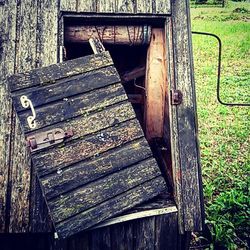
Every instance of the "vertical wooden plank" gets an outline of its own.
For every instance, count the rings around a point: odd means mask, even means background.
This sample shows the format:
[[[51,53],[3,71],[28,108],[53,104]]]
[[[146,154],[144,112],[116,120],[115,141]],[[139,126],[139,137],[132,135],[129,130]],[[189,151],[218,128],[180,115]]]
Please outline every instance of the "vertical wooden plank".
[[[97,0],[97,12],[100,13],[114,13],[115,11],[115,7],[116,7],[115,5],[116,1],[104,0]]]
[[[60,0],[60,11],[76,11],[77,5],[77,0]]]
[[[179,153],[180,167],[175,169],[174,177],[181,187],[180,201],[182,198],[182,204],[177,205],[183,207],[184,221],[184,231],[201,231],[204,217],[201,178],[199,147],[197,135],[198,131],[197,126],[196,103],[194,80],[193,60],[192,55],[191,31],[190,27],[189,0],[172,0],[173,32],[174,63],[175,73],[174,78],[175,84],[175,88],[179,90],[183,93],[183,100],[181,104],[173,107],[172,112],[174,115],[172,119],[174,129],[172,138],[174,145],[178,144],[179,152],[172,152],[175,154]],[[177,136],[173,134],[177,132]]]
[[[178,249],[178,218],[177,213],[171,213],[166,215],[156,216],[155,219],[155,250],[162,250],[169,249],[174,250]]]
[[[77,3],[77,12],[96,12],[96,0],[78,0]]]
[[[155,217],[147,217],[149,218],[145,218],[138,220],[134,221],[134,241],[135,239],[134,245],[134,249],[139,250],[150,250],[154,249],[155,241]]]
[[[30,185],[30,163],[23,134],[21,128],[19,121],[15,114],[13,114],[13,119],[14,125],[11,158],[11,179],[12,187],[11,194],[10,215],[9,232],[24,232],[28,230],[29,220],[29,207]],[[36,64],[36,41],[37,7],[36,1],[26,0],[17,3],[17,26],[16,49],[16,61],[15,68],[16,72],[22,72],[34,68]]]
[[[117,11],[115,12],[122,13],[135,13],[135,7],[136,9],[135,1],[133,0],[117,0]]]
[[[90,232],[84,232],[73,236],[68,239],[67,238],[68,244],[68,250],[89,250],[89,238]]]
[[[115,225],[111,227],[111,249],[116,250],[133,250],[133,222],[128,222],[124,223],[120,223]]]
[[[58,43],[58,25],[59,7],[57,1],[44,0],[40,0],[37,6],[37,25],[38,33],[36,39],[36,49],[37,53],[36,56],[37,60],[36,63],[36,67],[40,67],[47,66],[52,64],[57,63]],[[30,206],[30,219],[29,230],[32,232],[44,232],[51,231],[52,224],[48,215],[47,206],[46,206],[36,174],[35,170],[32,166],[31,177]],[[72,1],[70,1],[71,5],[68,6],[72,6]]]
[[[165,106],[166,85],[167,81],[166,56],[166,49],[165,34],[164,29],[158,28],[153,28],[152,30],[151,41],[148,49],[147,56],[146,74],[145,85],[146,90],[145,107],[145,118],[144,116],[145,125],[146,137],[149,141],[154,138],[159,138],[163,137],[164,110]]]
[[[57,63],[58,45],[58,22],[59,10],[58,1],[44,0],[39,0],[37,23],[39,33],[37,35],[37,58],[40,62],[35,66],[42,67]]]
[[[12,105],[4,79],[8,75],[14,73],[15,58],[15,54],[16,24],[16,1],[12,0],[13,1],[4,2],[0,7],[0,107],[1,105],[0,114],[0,233],[7,232],[8,230],[8,225],[9,221],[7,217],[9,218],[9,211],[11,192],[11,182],[9,182],[10,164],[11,138],[12,125],[11,122],[12,109]]]
[[[110,250],[111,248],[110,228],[111,227],[105,227],[103,228],[102,228],[91,231],[91,236],[90,234],[91,241],[90,246],[90,250]]]
[[[137,5],[136,12],[139,13],[143,13],[152,14],[152,0],[137,0]]]
[[[155,13],[158,14],[170,14],[171,12],[171,5],[170,0],[155,0]]]

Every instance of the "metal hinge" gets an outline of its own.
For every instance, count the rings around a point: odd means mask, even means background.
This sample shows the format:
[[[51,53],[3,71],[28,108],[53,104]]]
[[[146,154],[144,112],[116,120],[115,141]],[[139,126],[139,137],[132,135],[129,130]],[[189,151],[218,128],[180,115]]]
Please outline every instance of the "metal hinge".
[[[177,105],[181,104],[183,99],[183,95],[181,91],[179,90],[172,90],[170,91],[171,97],[171,104],[173,105]]]
[[[34,134],[31,136],[26,137],[27,145],[30,148],[31,152],[49,147],[49,146],[57,144],[62,142],[67,138],[69,138],[73,136],[73,132],[71,129],[64,131],[65,130],[58,128],[56,128],[51,130]]]

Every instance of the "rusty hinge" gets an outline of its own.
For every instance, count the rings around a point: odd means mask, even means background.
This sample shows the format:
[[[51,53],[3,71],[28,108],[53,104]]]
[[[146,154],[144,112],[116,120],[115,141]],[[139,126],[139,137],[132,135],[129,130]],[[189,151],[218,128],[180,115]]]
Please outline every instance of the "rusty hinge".
[[[47,131],[38,133],[37,133],[31,136],[26,137],[27,145],[30,149],[32,153],[33,152],[37,150],[46,148],[52,145],[60,143],[64,141],[65,139],[73,136],[73,132],[70,128],[70,130],[63,131],[65,130],[58,128]]]
[[[171,104],[173,105],[177,105],[181,104],[183,99],[183,95],[181,91],[179,90],[172,90],[170,91],[171,97]]]

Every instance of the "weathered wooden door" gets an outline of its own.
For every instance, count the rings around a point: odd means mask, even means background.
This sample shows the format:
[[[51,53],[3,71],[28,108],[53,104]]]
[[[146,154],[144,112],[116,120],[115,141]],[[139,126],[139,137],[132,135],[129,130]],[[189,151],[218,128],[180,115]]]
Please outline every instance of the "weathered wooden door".
[[[39,179],[40,183],[55,229],[60,237],[64,238],[83,230],[151,198],[166,190],[166,185],[156,161],[152,156],[152,153],[126,94],[121,84],[120,79],[108,52],[101,53],[34,70],[27,73],[16,74],[8,78],[8,84],[10,88],[14,105],[22,126],[27,142],[27,148],[31,153],[31,158]]]

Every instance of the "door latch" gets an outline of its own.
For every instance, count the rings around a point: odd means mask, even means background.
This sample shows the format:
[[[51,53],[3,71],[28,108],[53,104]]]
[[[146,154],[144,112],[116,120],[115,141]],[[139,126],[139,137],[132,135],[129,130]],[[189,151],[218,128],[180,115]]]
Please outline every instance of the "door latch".
[[[51,130],[34,134],[35,135],[28,136],[26,139],[27,142],[27,146],[30,148],[31,152],[49,147],[49,146],[58,144],[64,141],[64,140],[73,136],[73,132],[71,129],[64,131],[65,130],[58,128],[56,128]]]

